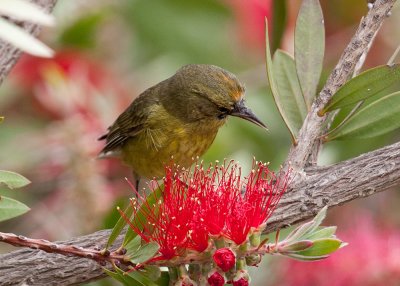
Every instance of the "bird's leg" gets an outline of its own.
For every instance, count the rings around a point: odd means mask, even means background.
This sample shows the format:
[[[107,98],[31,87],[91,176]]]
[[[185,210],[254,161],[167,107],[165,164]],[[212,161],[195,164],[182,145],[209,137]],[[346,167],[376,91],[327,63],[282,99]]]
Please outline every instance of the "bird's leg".
[[[132,171],[132,173],[133,179],[135,183],[134,188],[135,186],[135,194],[136,198],[138,198],[139,190],[140,182],[140,178],[136,172],[134,171]]]

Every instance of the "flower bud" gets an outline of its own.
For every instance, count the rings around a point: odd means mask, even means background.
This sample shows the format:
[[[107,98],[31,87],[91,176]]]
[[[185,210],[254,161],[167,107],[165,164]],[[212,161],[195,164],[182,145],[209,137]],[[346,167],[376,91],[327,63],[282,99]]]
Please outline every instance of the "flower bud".
[[[239,278],[241,279],[235,281],[235,280],[232,281],[232,285],[235,286],[247,286],[249,285],[249,281],[243,277]]]
[[[229,248],[220,248],[215,251],[213,255],[213,259],[215,263],[222,271],[226,272],[233,268],[235,266],[236,260],[235,253]]]
[[[214,273],[209,276],[207,280],[210,286],[223,286],[225,283],[225,277],[218,272],[216,270]]]
[[[259,254],[256,254],[248,256],[245,257],[246,265],[251,266],[256,266],[261,262],[262,258],[263,257]]]
[[[238,271],[232,281],[232,285],[237,286],[248,286],[250,283],[250,277],[247,271],[245,270],[241,270],[243,271]]]

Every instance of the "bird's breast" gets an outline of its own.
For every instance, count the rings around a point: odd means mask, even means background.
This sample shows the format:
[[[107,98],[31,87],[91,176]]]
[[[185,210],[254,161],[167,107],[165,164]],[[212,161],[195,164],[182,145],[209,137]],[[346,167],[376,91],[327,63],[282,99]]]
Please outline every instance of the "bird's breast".
[[[129,141],[122,149],[124,161],[133,168],[138,175],[144,177],[151,178],[155,177],[159,178],[163,176],[165,165],[173,163],[186,168],[190,167],[198,156],[202,156],[211,145],[215,138],[219,128],[223,123],[218,122],[218,124],[204,123],[200,121],[196,123],[184,124],[172,120],[167,124],[157,124],[158,128],[152,127],[147,128],[134,138]]]

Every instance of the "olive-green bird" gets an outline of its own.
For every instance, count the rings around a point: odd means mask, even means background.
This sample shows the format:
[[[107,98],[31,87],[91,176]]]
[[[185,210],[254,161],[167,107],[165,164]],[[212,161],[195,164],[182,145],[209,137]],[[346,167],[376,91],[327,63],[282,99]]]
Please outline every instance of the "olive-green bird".
[[[191,64],[182,67],[171,77],[159,83],[140,94],[109,128],[108,133],[99,138],[99,140],[106,139],[106,144],[100,155],[117,155],[128,165],[132,168],[138,185],[138,180],[143,177],[150,178],[161,178],[164,174],[164,166],[171,161],[172,156],[174,163],[186,168],[191,166],[194,158],[205,153],[215,138],[219,128],[224,125],[229,115],[242,118],[262,127],[267,128],[244,104],[244,87],[233,74],[217,66],[197,64]]]

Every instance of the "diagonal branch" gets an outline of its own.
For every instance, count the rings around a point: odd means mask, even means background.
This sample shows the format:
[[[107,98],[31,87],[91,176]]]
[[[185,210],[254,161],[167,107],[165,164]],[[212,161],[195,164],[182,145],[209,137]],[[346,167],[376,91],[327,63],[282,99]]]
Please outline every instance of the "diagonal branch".
[[[279,206],[271,218],[267,228],[269,232],[290,224],[302,221],[314,215],[325,205],[333,207],[355,199],[369,196],[376,193],[400,186],[400,142],[391,145],[343,162],[327,167],[317,167],[307,170],[307,179],[297,185],[283,197]],[[56,286],[73,285],[105,277],[100,266],[90,259],[75,257],[69,257],[57,254],[51,254],[38,250],[24,249],[0,255],[0,284],[5,286],[18,285],[22,282],[32,286],[47,285],[48,281],[52,281],[52,285]],[[111,230],[104,230],[88,235],[60,243],[88,248],[104,247]],[[121,237],[117,244],[122,242]]]
[[[312,152],[317,140],[320,135],[326,116],[320,118],[317,113],[321,110],[332,96],[352,75],[357,63],[362,55],[368,50],[369,45],[373,40],[374,36],[380,28],[384,20],[389,14],[396,0],[376,0],[368,14],[362,19],[356,32],[344,51],[338,63],[330,75],[324,87],[313,104],[310,111],[307,116],[299,133],[297,145],[292,147],[284,165],[286,168],[290,165],[296,171],[301,172],[307,163],[308,158]]]

